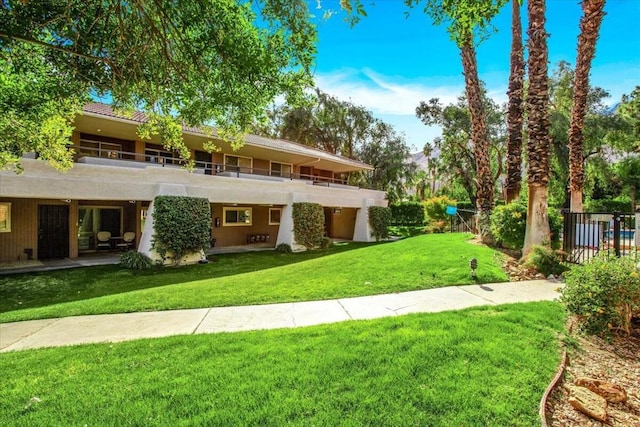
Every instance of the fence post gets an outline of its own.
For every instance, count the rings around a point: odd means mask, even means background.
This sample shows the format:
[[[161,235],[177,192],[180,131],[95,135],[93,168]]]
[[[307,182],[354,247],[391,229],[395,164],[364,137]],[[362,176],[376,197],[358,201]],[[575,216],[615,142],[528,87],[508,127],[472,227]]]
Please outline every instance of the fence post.
[[[613,230],[614,250],[616,257],[621,257],[620,239],[621,229],[620,225],[621,217],[621,213],[616,211],[613,214]]]

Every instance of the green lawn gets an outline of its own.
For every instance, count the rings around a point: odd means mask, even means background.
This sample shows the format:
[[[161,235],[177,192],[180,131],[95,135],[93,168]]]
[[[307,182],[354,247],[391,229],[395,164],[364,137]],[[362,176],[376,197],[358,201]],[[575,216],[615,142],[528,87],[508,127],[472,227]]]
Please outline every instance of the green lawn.
[[[506,281],[507,277],[501,267],[501,255],[492,249],[467,242],[471,236],[467,234],[435,234],[419,236],[390,243],[374,244],[349,243],[324,251],[294,254],[285,254],[273,251],[215,256],[216,262],[208,264],[139,272],[112,266],[94,267],[34,274],[16,275],[0,278],[0,322],[92,314],[256,304],[326,299],[404,291],[473,283],[468,265],[469,258],[475,257],[479,260],[478,283]]]
[[[239,426],[247,425],[392,426],[538,426],[538,403],[559,362],[558,337],[563,328],[564,311],[558,303],[544,302],[475,308],[449,313],[423,314],[294,329],[211,335],[185,336],[118,343],[26,351],[0,354],[3,382],[0,392],[0,426],[98,425],[190,425]]]

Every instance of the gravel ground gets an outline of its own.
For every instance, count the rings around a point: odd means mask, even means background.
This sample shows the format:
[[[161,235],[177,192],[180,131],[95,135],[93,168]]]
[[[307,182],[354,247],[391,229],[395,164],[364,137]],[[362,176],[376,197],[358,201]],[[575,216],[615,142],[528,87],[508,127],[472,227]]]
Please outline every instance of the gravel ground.
[[[601,426],[640,427],[640,324],[638,324],[634,335],[630,337],[616,337],[609,341],[596,337],[591,336],[571,335],[578,345],[574,348],[572,344],[568,350],[568,360],[564,380],[559,382],[548,400],[546,408],[549,415],[549,425],[556,427],[565,426]],[[568,402],[568,394],[562,385],[571,383],[579,377],[589,377],[602,380],[616,384],[624,388],[628,397],[627,402],[613,404],[609,402],[607,411],[608,417],[606,424],[593,420],[573,408]]]

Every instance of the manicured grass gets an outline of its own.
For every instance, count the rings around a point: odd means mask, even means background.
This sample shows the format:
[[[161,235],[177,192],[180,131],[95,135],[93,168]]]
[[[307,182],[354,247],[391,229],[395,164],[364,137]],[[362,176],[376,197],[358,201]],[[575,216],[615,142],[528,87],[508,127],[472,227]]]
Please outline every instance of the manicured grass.
[[[162,338],[121,343],[26,351],[0,354],[0,364],[3,368],[3,385],[0,389],[0,425],[51,425],[316,425],[327,426],[350,425],[400,426],[411,425],[448,426],[538,426],[538,403],[559,362],[558,335],[563,328],[564,312],[559,303],[545,302],[466,309],[458,312],[421,314],[296,329]]]
[[[307,254],[284,254],[276,252],[248,253],[216,257],[217,263],[143,272],[124,270],[114,266],[61,271],[32,275],[14,276],[0,280],[1,322],[76,315],[256,304],[327,299],[423,289],[453,285],[474,283],[468,265],[469,258],[475,257],[479,260],[478,282],[483,283],[508,280],[501,267],[500,254],[486,247],[469,243],[469,234],[441,234],[419,236],[391,243],[363,245],[351,244],[325,252],[320,251]]]

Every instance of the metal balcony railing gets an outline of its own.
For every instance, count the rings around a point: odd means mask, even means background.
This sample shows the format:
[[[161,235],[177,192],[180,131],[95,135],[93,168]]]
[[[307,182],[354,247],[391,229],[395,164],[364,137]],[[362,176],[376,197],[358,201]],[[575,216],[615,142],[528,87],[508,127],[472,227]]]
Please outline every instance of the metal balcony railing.
[[[129,152],[110,149],[103,149],[69,144],[68,148],[75,150],[74,162],[81,163],[107,165],[137,168],[150,166],[167,167],[185,167],[185,162],[178,158],[167,156],[164,152],[151,154]],[[195,161],[195,168],[193,172],[208,175],[216,175],[229,177],[280,180],[303,180],[319,186],[345,186],[353,188],[358,188],[349,185],[346,180],[314,175],[273,171],[273,170],[239,166],[203,161]]]

